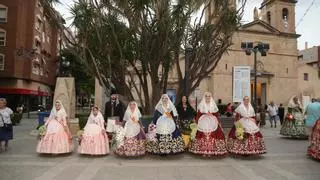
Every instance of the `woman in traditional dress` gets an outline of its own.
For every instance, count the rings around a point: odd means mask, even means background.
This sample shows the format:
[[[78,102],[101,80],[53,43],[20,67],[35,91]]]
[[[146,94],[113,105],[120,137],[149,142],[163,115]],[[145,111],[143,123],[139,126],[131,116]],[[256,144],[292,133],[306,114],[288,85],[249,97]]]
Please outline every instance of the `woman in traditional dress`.
[[[57,100],[55,103],[55,107],[52,110],[48,119],[45,123],[45,125],[46,129],[45,134],[40,140],[37,147],[37,152],[40,153],[55,154],[59,154],[70,153],[72,150],[72,137],[70,133],[69,129],[67,125],[67,114],[65,110],[61,101]]]
[[[312,132],[309,139],[310,144],[309,145],[307,153],[309,156],[315,159],[320,160],[320,116],[319,118],[316,122],[312,130]]]
[[[108,139],[104,125],[104,119],[102,114],[97,106],[94,106],[89,117],[85,127],[84,126],[84,131],[78,148],[78,152],[81,154],[94,155],[105,155],[109,153],[109,144]]]
[[[302,108],[301,104],[297,96],[294,96],[290,98],[288,105],[288,111],[280,131],[280,134],[286,136],[296,138],[304,138],[302,139],[308,138],[307,127],[306,129],[305,119]]]
[[[254,155],[266,153],[266,149],[263,137],[258,126],[257,125],[255,117],[255,112],[252,106],[249,101],[249,97],[245,96],[242,103],[235,109],[236,114],[235,117],[235,124],[230,131],[228,136],[227,145],[228,151],[231,153],[241,155]]]
[[[145,150],[146,152],[145,145],[146,137],[141,121],[142,116],[139,110],[138,106],[136,102],[132,101],[133,102],[130,102],[124,115],[123,121],[125,123],[123,131],[123,139],[116,139],[122,141],[117,143],[119,147],[116,147],[115,153],[121,156],[140,156],[145,155]]]
[[[179,116],[178,121],[178,125],[181,131],[183,139],[184,139],[185,147],[187,148],[189,145],[191,130],[191,129],[190,125],[193,123],[196,112],[191,106],[188,101],[186,96],[182,96],[182,100],[181,101],[176,107]]]
[[[152,126],[156,125],[155,126],[156,138],[147,140],[146,149],[149,153],[164,155],[169,154],[173,154],[180,153],[184,151],[184,142],[178,129],[176,125],[176,121],[178,116],[178,114],[175,107],[169,98],[167,94],[163,94],[160,100],[155,108],[155,113],[154,113]]]
[[[195,120],[198,125],[196,134],[195,139],[192,140],[190,149],[189,151],[195,154],[200,154],[206,156],[219,156],[226,155],[227,151],[225,138],[221,124],[218,118],[218,108],[212,97],[212,95],[210,92],[206,92],[203,98],[198,107],[198,112]]]
[[[9,142],[9,140],[12,140],[13,138],[12,122],[10,117],[13,113],[13,112],[10,108],[6,107],[7,102],[6,99],[2,98],[0,98],[0,152],[5,151],[7,151]]]

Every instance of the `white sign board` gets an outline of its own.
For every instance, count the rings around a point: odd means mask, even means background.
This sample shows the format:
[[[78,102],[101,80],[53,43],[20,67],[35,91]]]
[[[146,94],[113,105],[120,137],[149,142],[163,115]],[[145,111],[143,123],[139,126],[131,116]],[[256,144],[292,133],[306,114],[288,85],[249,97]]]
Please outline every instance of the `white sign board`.
[[[250,97],[250,90],[251,92],[250,85],[250,66],[234,66],[233,69],[233,102],[242,102],[244,96],[246,96]]]

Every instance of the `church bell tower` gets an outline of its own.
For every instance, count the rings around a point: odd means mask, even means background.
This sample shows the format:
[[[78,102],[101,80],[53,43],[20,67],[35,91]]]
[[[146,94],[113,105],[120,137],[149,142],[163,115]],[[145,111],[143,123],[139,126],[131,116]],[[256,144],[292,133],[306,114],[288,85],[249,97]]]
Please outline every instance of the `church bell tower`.
[[[264,0],[262,3],[260,8],[261,12],[261,19],[282,32],[289,33],[296,33],[295,30],[295,4],[298,2],[295,0]]]

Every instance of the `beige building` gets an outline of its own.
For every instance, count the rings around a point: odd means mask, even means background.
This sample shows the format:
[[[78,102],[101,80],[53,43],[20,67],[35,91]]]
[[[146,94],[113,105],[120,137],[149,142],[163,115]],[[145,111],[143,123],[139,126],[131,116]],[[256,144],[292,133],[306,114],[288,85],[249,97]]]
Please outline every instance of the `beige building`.
[[[307,43],[306,41],[306,46],[304,50],[299,51],[299,56],[298,77],[298,84],[299,90],[303,95],[313,97],[320,98],[320,46],[314,46],[310,48],[308,48]]]
[[[221,99],[223,103],[232,102],[233,92],[233,67],[241,65],[251,66],[252,70],[254,63],[254,55],[247,56],[241,48],[241,42],[261,42],[270,44],[270,48],[266,56],[262,56],[258,52],[257,61],[257,69],[258,73],[257,84],[257,98],[262,104],[269,103],[272,99],[276,103],[286,103],[290,97],[298,92],[298,76],[297,72],[298,66],[298,60],[297,39],[300,35],[296,34],[295,29],[295,5],[296,1],[282,0],[266,0],[262,2],[259,15],[256,8],[254,14],[254,21],[243,25],[238,31],[234,33],[233,40],[233,44],[225,55],[221,59],[217,67],[209,77],[201,83],[199,88],[201,92],[208,91],[212,92],[215,100]],[[254,93],[253,78],[251,78],[251,98]]]

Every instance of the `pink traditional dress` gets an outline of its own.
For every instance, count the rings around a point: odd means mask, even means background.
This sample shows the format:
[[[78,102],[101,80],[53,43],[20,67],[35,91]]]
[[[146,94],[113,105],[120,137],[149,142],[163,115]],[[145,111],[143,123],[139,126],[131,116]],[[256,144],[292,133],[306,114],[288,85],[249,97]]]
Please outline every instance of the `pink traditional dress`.
[[[245,103],[241,103],[236,109],[235,111],[236,113],[235,122],[239,124],[242,128],[244,130],[242,138],[237,137],[236,132],[236,126],[234,125],[229,133],[228,139],[227,142],[227,147],[229,152],[235,154],[246,155],[250,155],[261,154],[266,153],[266,149],[262,134],[261,133],[259,128],[256,123],[254,110],[250,103],[249,103],[247,108],[244,104]]]
[[[130,102],[128,106],[126,112],[125,112],[123,120],[125,123],[124,127],[121,133],[123,133],[122,138],[116,138],[118,142],[116,146],[115,153],[121,156],[140,156],[145,155],[146,150],[145,146],[146,140],[146,136],[141,123],[140,121],[142,116],[139,110],[136,102]],[[130,103],[135,103],[135,108],[133,112],[130,108]],[[119,137],[119,135],[116,136]]]
[[[206,103],[204,96],[202,100],[199,105],[198,112],[195,120],[197,124],[197,130],[195,138],[191,142],[191,146],[189,151],[195,154],[219,156],[227,154],[227,151],[225,138],[221,124],[218,118],[218,109],[212,97],[211,98],[210,103]],[[210,93],[205,93],[208,94]]]
[[[60,103],[62,107],[58,110],[54,107],[52,110],[50,115],[47,121],[45,122],[46,130],[45,134],[40,140],[37,147],[37,151],[38,153],[59,154],[70,153],[72,150],[72,137],[70,133],[69,129],[67,125],[67,119],[66,121],[67,116],[66,112],[60,100],[55,103]]]
[[[98,115],[94,115],[92,111],[84,128],[84,130],[80,144],[78,148],[78,152],[81,154],[94,155],[105,155],[109,153],[109,144],[104,125],[104,120],[103,116],[99,110]]]
[[[310,135],[309,142],[310,142],[307,153],[309,156],[315,159],[320,160],[320,119],[318,120],[317,120],[312,130],[311,137]]]

